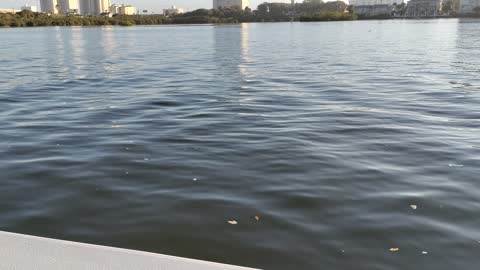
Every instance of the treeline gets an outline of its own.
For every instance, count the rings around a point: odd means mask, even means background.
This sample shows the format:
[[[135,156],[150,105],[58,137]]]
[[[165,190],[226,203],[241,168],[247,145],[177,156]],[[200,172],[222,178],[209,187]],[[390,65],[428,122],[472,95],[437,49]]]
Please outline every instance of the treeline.
[[[257,10],[234,8],[224,8],[208,10],[206,9],[200,9],[171,17],[170,23],[179,24],[186,23],[186,24],[209,23],[231,23],[254,22],[276,22],[299,21],[316,20],[350,20],[355,18],[352,13],[348,11],[348,5],[341,1],[331,2],[323,2],[319,0],[307,0],[302,3],[298,3],[294,5],[283,3],[265,3],[258,5]]]
[[[140,25],[179,24],[231,23],[254,22],[273,22],[296,21],[318,21],[351,20],[357,18],[343,1],[323,3],[321,0],[306,0],[302,3],[298,3],[294,5],[282,3],[264,3],[258,6],[257,10],[234,8],[225,8],[214,10],[200,9],[182,14],[168,17],[161,15],[137,15],[106,17],[100,16],[50,15],[42,13],[36,13],[28,11],[24,11],[14,14],[0,14],[0,27],[21,27],[44,26],[90,26],[119,25],[123,26]]]
[[[125,26],[136,25],[152,25],[170,23],[171,19],[160,15],[152,15],[142,16],[138,15],[128,16],[116,16],[111,18],[99,16],[73,16],[51,15],[43,13],[36,13],[28,11],[24,11],[14,14],[0,14],[0,26],[21,27],[46,26],[92,26],[115,25],[121,25]]]

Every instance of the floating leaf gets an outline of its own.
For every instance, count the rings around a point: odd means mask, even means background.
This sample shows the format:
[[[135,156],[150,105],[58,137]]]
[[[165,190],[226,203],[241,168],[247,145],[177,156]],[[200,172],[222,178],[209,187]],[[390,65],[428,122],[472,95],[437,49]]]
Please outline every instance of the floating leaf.
[[[255,220],[258,221],[260,220],[260,217],[259,216],[255,216]]]
[[[410,205],[410,207],[414,210],[416,210],[418,208],[417,205]]]
[[[399,251],[399,248],[390,248],[389,250],[392,252],[396,252]]]
[[[236,225],[239,223],[237,221],[233,220],[229,220],[228,223],[232,225]]]

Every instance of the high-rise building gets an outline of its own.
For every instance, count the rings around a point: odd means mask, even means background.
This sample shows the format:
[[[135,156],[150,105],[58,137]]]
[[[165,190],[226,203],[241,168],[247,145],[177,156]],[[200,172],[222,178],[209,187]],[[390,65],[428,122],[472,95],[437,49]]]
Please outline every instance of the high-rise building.
[[[239,7],[243,10],[244,9],[249,6],[249,1],[247,0],[213,0],[213,8],[216,9],[222,8]]]
[[[110,4],[110,0],[80,0],[80,13],[83,15],[98,15],[102,13],[108,13],[111,5]]]
[[[57,0],[40,0],[40,6],[41,12],[53,14],[58,14],[58,5]]]
[[[79,13],[79,4],[78,0],[57,0],[58,8],[58,12],[62,14],[70,14]]]

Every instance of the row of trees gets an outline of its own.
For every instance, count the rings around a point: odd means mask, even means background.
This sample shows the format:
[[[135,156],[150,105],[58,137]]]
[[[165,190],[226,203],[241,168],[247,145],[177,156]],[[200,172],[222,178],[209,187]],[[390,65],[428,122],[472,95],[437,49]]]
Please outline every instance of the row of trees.
[[[128,16],[118,16],[111,18],[99,16],[87,16],[83,17],[79,16],[71,16],[49,15],[42,13],[36,13],[28,11],[23,11],[15,14],[0,14],[0,27],[10,26],[11,27],[51,26],[92,26],[115,25],[122,25],[126,26],[138,24],[139,25],[151,25],[171,23],[171,19],[160,15],[154,15],[142,16],[138,15]]]
[[[264,3],[259,5],[255,11],[248,8],[242,10],[239,8],[223,8],[216,10],[210,10],[202,9],[175,16],[172,21],[174,23],[197,23],[201,22],[218,23],[260,22],[276,22],[297,20],[304,20],[301,18],[307,18],[323,20],[337,20],[341,19],[348,20],[354,17],[344,14],[348,6],[343,1],[329,2],[324,3],[322,0],[306,0],[302,3],[298,3],[294,5],[283,3]]]

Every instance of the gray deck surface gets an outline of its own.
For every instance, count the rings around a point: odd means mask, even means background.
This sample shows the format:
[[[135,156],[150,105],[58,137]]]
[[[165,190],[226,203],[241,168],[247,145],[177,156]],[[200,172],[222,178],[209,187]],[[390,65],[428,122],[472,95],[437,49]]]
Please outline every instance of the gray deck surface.
[[[165,270],[247,270],[252,268],[239,267],[202,261],[151,253],[108,247],[65,241],[36,237],[4,232],[0,232],[0,270],[68,270],[120,270],[133,269],[146,270],[146,269]]]

